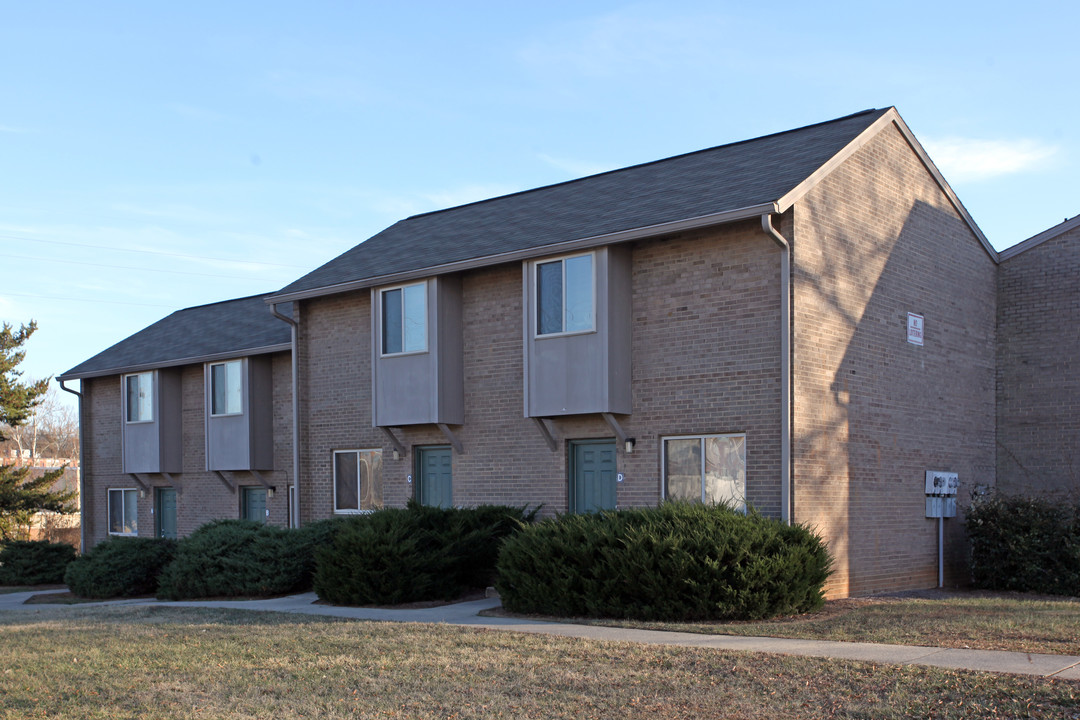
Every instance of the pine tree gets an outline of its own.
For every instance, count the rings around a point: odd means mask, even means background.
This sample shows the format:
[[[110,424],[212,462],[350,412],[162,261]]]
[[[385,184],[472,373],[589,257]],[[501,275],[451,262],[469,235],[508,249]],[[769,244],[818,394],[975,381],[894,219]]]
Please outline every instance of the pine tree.
[[[38,477],[31,477],[31,467],[0,466],[0,540],[12,539],[20,527],[27,524],[34,513],[42,511],[68,513],[73,511],[74,492],[53,491],[52,486],[63,473],[63,468],[45,472]],[[32,321],[27,325],[21,325],[18,330],[5,321],[0,328],[0,441],[4,440],[3,425],[12,428],[25,424],[48,389],[50,377],[31,383],[21,380],[22,372],[16,369],[25,357],[24,344],[36,329],[36,323]]]

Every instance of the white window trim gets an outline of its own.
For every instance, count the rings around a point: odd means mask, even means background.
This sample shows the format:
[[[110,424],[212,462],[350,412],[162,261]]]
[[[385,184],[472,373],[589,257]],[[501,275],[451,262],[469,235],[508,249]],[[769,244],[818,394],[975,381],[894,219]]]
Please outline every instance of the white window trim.
[[[116,487],[111,487],[107,489],[107,513],[106,524],[108,529],[107,534],[111,536],[122,537],[134,537],[138,535],[137,518],[137,511],[135,521],[135,532],[114,532],[111,528],[111,521],[112,515],[111,511],[112,503],[111,498],[114,491],[123,493],[130,492],[136,493],[136,505],[137,507],[138,493],[136,488]],[[122,510],[126,510],[122,501],[121,506]],[[126,525],[126,522],[122,522],[121,525]],[[126,521],[126,513],[124,518]]]
[[[539,259],[532,262],[532,327],[534,339],[538,340],[586,334],[597,332],[597,254],[593,252],[582,252],[568,255]],[[556,262],[562,262],[562,305],[563,311],[562,326],[566,327],[566,294],[567,290],[565,261],[584,256],[590,256],[592,277],[591,287],[592,295],[592,323],[590,328],[579,330],[540,334],[539,329],[539,279],[538,275],[540,265]]]
[[[207,400],[209,415],[212,417],[221,417],[240,416],[244,414],[245,408],[245,399],[243,390],[245,383],[247,364],[242,357],[236,359],[207,363]],[[240,410],[236,412],[213,413],[213,368],[216,366],[225,366],[234,362],[239,363],[241,368],[240,373],[241,392],[240,393]],[[228,393],[228,386],[226,390]]]
[[[359,506],[361,496],[359,484],[362,476],[360,472],[360,461],[359,454],[364,453],[382,453],[382,448],[362,448],[360,449],[354,449],[334,450],[332,458],[331,471],[333,490],[333,511],[335,515],[360,515],[373,513],[376,509],[365,509],[361,508],[353,509],[339,509],[337,499],[336,457],[340,454],[353,454],[357,455],[357,497]]]
[[[740,433],[710,433],[664,436],[660,437],[660,454],[661,496],[664,502],[669,500],[668,494],[666,464],[666,442],[670,440],[698,440],[702,442],[707,439],[716,438],[741,438],[746,448],[746,432]],[[699,473],[701,492],[698,502],[705,502],[704,482],[706,457],[704,451],[701,454],[701,463]],[[741,501],[741,511],[745,513],[747,508],[745,480],[743,490],[744,496]]]
[[[156,371],[151,370],[135,373],[131,373],[123,375],[122,384],[122,399],[123,403],[122,414],[126,425],[146,424],[154,422],[155,410],[155,396],[158,391],[158,380]],[[144,376],[150,376],[150,403],[149,418],[141,418],[137,420],[130,420],[128,416],[129,399],[128,398],[128,378],[133,377],[141,377]]]
[[[378,299],[377,326],[377,340],[380,357],[397,357],[423,354],[429,351],[429,320],[428,301],[429,289],[427,281],[423,280],[419,282],[414,282],[379,288],[377,294]],[[385,293],[396,290],[402,290],[402,344],[404,348],[405,319],[404,292],[406,287],[422,286],[424,290],[424,334],[423,347],[420,349],[396,352],[385,352],[383,347],[384,337],[384,315],[383,306]]]

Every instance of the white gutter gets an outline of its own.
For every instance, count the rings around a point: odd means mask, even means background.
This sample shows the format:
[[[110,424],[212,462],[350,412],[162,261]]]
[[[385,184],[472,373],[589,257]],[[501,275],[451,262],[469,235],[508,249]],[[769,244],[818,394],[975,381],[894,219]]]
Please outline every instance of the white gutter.
[[[471,259],[424,267],[299,291],[272,295],[265,300],[270,305],[283,302],[305,299],[369,288],[444,274],[603,246],[707,227],[755,218],[764,213],[779,212],[776,203],[770,202],[752,206],[675,221],[630,229],[606,234],[489,255]]]
[[[289,350],[291,346],[287,344],[277,344],[252,348],[245,348],[210,354],[171,359],[133,365],[113,367],[76,373],[68,373],[58,376],[58,380],[78,380],[139,372],[157,369],[225,360],[245,356],[251,356],[274,353]]]
[[[294,528],[300,528],[300,510],[301,504],[299,444],[299,422],[300,418],[299,389],[298,321],[277,311],[277,302],[269,305],[270,311],[275,317],[289,324],[291,331],[291,350],[290,357],[292,392],[292,454],[294,495],[293,499],[293,511],[290,526]]]
[[[781,335],[780,340],[781,362],[781,520],[787,524],[791,524],[791,413],[792,409],[791,394],[791,363],[790,340],[791,327],[790,310],[790,244],[773,226],[771,221],[772,213],[761,214],[762,229],[781,247],[780,293],[781,297]]]
[[[72,394],[78,398],[79,418],[79,466],[78,475],[80,515],[80,553],[86,553],[86,528],[84,483],[85,473],[85,454],[83,408],[83,392],[73,390],[65,386],[64,382],[61,378],[58,382],[62,390]]]

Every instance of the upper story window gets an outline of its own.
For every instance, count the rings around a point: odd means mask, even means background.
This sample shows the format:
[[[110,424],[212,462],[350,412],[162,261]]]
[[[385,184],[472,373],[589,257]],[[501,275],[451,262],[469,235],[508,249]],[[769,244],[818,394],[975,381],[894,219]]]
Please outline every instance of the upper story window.
[[[595,278],[593,257],[592,253],[536,263],[536,334],[540,336],[591,331],[595,329]]]
[[[426,283],[420,283],[381,291],[382,308],[381,327],[382,355],[403,353],[422,352],[427,349],[427,314]]]
[[[240,359],[226,362],[213,364],[210,367],[211,410],[213,416],[233,415],[243,413],[242,398],[242,369],[243,365]]]
[[[745,449],[746,443],[745,434],[731,435],[710,435],[665,437],[662,442],[662,463],[665,498],[670,499],[686,500],[714,504],[723,503],[738,509],[745,510],[745,497],[746,489],[745,470],[746,460]]]
[[[125,418],[127,422],[132,423],[153,421],[153,371],[129,375],[125,376],[126,400],[126,407]]]

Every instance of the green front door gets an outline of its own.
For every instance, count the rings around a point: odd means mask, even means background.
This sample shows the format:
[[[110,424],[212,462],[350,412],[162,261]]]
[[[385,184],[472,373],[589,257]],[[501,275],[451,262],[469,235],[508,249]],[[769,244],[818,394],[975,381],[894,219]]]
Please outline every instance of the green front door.
[[[418,481],[417,496],[421,504],[431,506],[447,508],[452,507],[452,449],[448,446],[417,448],[416,456]]]
[[[155,492],[156,497],[155,528],[157,537],[175,539],[177,535],[177,497],[176,490],[171,488],[158,488]]]
[[[265,487],[243,487],[241,501],[241,518],[258,522],[267,522],[266,506],[267,492]]]
[[[585,440],[570,442],[569,496],[570,512],[579,513],[592,512],[616,508],[616,446],[613,440]]]

